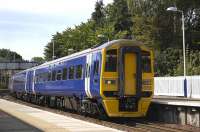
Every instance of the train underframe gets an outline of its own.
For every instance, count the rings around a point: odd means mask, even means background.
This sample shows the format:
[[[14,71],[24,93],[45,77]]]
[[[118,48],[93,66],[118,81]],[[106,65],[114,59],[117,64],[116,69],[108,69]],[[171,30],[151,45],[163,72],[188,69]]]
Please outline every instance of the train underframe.
[[[87,98],[81,99],[75,95],[70,97],[68,96],[53,96],[37,94],[22,93],[18,92],[13,92],[12,95],[18,99],[31,103],[47,107],[60,109],[65,111],[65,110],[73,112],[76,112],[80,114],[94,116],[94,115],[100,119],[106,119],[107,117],[107,115],[103,107],[102,102],[101,100]]]

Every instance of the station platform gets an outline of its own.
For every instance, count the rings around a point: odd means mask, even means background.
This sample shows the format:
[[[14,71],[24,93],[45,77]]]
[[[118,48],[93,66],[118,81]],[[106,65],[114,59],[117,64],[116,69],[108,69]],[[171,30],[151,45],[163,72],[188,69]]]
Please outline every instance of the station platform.
[[[183,106],[189,106],[196,107],[200,107],[200,99],[192,99],[183,97],[169,96],[154,96],[152,100],[152,103],[161,104],[168,105]]]
[[[13,117],[2,111],[0,111],[0,132],[42,132],[42,131],[22,121]]]
[[[151,107],[150,105],[149,112],[149,118],[155,121],[163,122],[168,123],[176,124],[193,126],[196,127],[200,127],[200,99],[189,98],[174,96],[154,96],[152,100]]]
[[[35,108],[12,102],[8,101],[9,100],[0,99],[0,109],[2,112],[0,113],[0,121],[5,119],[1,117],[2,116],[8,116],[6,117],[10,119],[8,121],[4,121],[4,125],[0,125],[0,131],[3,132],[8,132],[13,130],[11,129],[5,129],[11,127],[17,126],[20,128],[12,128],[16,130],[20,129],[20,132],[29,130],[38,132],[42,131],[49,132],[92,132],[103,132],[101,131],[108,132],[120,132],[119,130],[99,125],[85,121],[80,120],[69,117],[62,115],[57,114]],[[22,125],[17,125],[17,124],[21,124]]]

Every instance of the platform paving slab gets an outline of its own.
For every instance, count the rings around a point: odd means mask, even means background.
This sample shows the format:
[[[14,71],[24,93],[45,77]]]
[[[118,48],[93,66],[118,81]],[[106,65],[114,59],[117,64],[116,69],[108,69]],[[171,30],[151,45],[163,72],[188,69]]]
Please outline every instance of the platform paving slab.
[[[39,130],[49,132],[120,132],[120,130],[115,129],[96,124],[81,120],[76,119],[62,115],[57,114],[35,108],[12,102],[8,101],[9,100],[0,99],[0,110],[5,112],[14,117],[28,124],[34,128],[37,128]],[[32,130],[34,131],[34,129],[29,129]],[[13,122],[15,122],[14,119]]]

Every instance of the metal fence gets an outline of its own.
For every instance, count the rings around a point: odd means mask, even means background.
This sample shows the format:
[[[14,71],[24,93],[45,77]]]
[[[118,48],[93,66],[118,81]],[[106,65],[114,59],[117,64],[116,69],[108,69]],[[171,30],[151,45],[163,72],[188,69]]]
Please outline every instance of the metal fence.
[[[154,80],[154,95],[172,96],[180,96],[190,98],[200,98],[200,76],[187,76],[186,79],[182,76],[178,76],[180,77],[155,77]],[[185,83],[184,81],[185,79]]]

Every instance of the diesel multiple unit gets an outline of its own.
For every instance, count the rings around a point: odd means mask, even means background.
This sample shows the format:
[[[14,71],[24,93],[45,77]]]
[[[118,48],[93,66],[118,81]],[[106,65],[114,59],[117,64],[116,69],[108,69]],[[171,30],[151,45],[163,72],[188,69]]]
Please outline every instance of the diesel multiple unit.
[[[123,40],[116,40],[105,43],[100,46],[89,49],[61,58],[54,60],[21,72],[14,75],[11,80],[11,91],[17,98],[21,98],[27,101],[52,106],[60,107],[66,109],[70,109],[81,112],[98,115],[104,114],[110,117],[141,117],[146,115],[153,93],[153,59],[152,51],[147,48],[140,42],[133,40]]]

